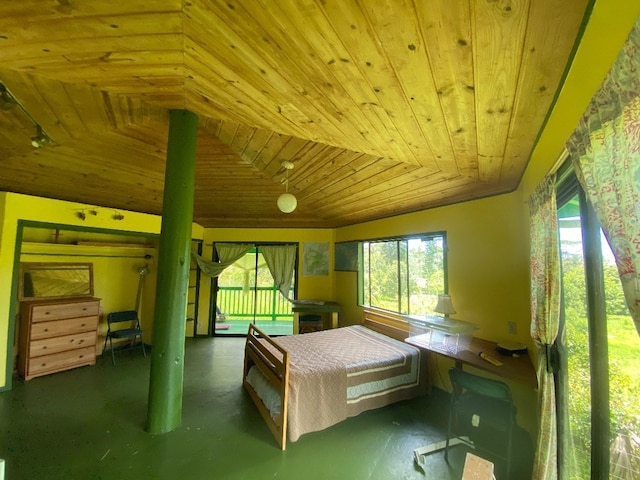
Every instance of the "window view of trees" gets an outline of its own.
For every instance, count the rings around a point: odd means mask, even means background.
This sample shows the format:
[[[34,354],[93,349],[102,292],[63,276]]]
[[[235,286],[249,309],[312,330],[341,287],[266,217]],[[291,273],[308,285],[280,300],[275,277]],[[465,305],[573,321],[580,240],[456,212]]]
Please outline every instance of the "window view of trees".
[[[568,368],[568,412],[571,435],[571,458],[570,479],[582,480],[591,477],[591,461],[594,455],[591,443],[591,383],[596,380],[592,378],[589,344],[589,332],[587,316],[588,294],[585,283],[585,267],[582,243],[582,226],[578,215],[577,196],[559,210],[565,328],[563,336]],[[638,376],[640,369],[640,340],[627,308],[614,259],[605,238],[601,235],[608,352],[608,368],[610,423],[610,478],[628,480],[640,478],[640,403]]]
[[[432,313],[437,301],[437,295],[445,292],[445,235],[441,233],[416,237],[361,242],[363,269],[360,286],[361,296],[364,305],[375,307],[403,314],[423,314]]]

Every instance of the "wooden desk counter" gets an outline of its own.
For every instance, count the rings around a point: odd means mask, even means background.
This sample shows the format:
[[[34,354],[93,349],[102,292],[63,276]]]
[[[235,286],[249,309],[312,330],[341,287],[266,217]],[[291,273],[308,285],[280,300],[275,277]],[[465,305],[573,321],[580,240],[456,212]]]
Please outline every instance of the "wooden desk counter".
[[[536,372],[530,359],[528,353],[520,354],[519,358],[500,355],[496,350],[497,343],[473,337],[470,346],[468,350],[464,350],[454,353],[445,349],[431,347],[418,337],[407,337],[404,341],[423,350],[444,356],[455,361],[456,367],[462,369],[464,363],[490,373],[525,385],[533,389],[538,388]],[[496,366],[479,357],[479,352],[484,352],[504,364],[501,366]]]
[[[299,303],[293,302],[292,307],[292,312],[294,313],[293,332],[295,334],[299,333],[299,320],[300,314],[323,313],[331,313],[331,319],[330,328],[335,329],[338,325],[338,315],[340,311],[340,305],[334,302],[314,303]]]

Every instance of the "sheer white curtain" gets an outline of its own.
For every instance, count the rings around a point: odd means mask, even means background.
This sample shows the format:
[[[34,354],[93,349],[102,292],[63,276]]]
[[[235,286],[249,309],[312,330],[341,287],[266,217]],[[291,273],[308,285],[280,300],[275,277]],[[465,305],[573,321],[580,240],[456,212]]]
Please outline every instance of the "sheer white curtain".
[[[195,252],[191,252],[203,273],[212,277],[217,277],[227,268],[251,250],[254,246],[253,244],[219,243],[214,245],[218,254],[219,262],[211,261],[206,260]]]
[[[288,297],[294,270],[297,252],[297,245],[282,245],[280,246],[261,246],[260,249],[272,276],[280,292],[285,298],[291,302],[294,300]]]

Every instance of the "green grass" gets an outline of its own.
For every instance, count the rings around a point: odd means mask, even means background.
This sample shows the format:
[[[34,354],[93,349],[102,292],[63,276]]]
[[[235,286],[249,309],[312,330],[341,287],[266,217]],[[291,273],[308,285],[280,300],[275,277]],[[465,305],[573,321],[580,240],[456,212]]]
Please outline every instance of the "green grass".
[[[607,321],[609,366],[610,370],[609,379],[611,418],[612,423],[611,440],[620,432],[624,434],[635,433],[637,436],[640,432],[640,398],[637,394],[637,373],[640,369],[640,338],[630,317],[621,315],[607,315]],[[586,333],[586,317],[567,318],[567,332],[569,336],[569,407],[575,459],[575,463],[571,478],[579,479],[588,478],[590,466],[590,408],[588,339]],[[638,455],[637,449],[632,455]]]
[[[632,378],[636,376],[638,371],[640,371],[640,338],[630,317],[628,316],[610,315],[607,322],[608,335],[609,357],[610,361],[616,362],[621,370]]]

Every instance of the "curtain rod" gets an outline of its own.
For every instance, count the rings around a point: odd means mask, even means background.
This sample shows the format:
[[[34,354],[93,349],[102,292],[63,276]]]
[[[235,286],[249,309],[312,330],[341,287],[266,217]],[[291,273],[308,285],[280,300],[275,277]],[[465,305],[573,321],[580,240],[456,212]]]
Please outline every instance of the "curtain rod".
[[[569,153],[567,149],[565,148],[564,148],[560,155],[549,171],[547,175],[551,175],[555,174],[569,157]]]

